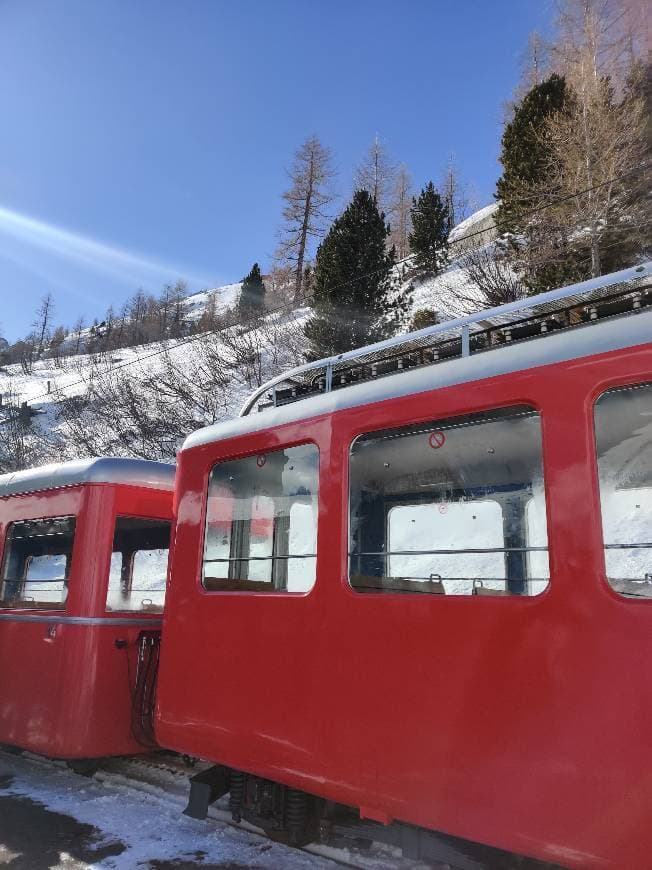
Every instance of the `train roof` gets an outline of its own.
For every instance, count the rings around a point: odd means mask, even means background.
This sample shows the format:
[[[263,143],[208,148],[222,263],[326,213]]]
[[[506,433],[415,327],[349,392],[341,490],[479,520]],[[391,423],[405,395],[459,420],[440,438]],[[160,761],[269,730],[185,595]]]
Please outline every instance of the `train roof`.
[[[197,430],[184,441],[183,450],[314,417],[344,409],[610,351],[649,343],[652,336],[652,261],[636,267],[441,324],[336,357],[301,366],[263,385],[245,404],[240,417]],[[270,400],[251,412],[263,394]]]
[[[42,491],[75,485],[104,483],[130,485],[171,491],[174,487],[175,465],[146,460],[111,457],[97,458],[54,463],[26,470],[0,475],[0,497]]]

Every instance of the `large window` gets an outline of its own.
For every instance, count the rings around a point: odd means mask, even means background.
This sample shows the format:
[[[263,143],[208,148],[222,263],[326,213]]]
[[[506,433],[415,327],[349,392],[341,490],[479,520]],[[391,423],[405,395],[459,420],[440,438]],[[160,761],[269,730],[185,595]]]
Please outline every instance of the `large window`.
[[[352,444],[350,460],[350,583],[359,592],[412,592],[463,595],[534,595],[544,590],[549,580],[545,500],[542,467],[540,418],[530,407],[522,406],[363,435]]]
[[[0,598],[0,605],[4,607],[53,609],[63,609],[66,602],[75,528],[75,519],[70,517],[29,520],[10,524],[7,531]]]
[[[161,520],[127,517],[117,517],[115,529],[107,598],[107,611],[146,611],[161,612],[164,605],[170,535],[170,522]]]
[[[597,447],[606,571],[609,582],[614,589],[625,596],[635,598],[652,598],[652,383],[607,391],[599,398],[595,407],[595,428]]]
[[[209,483],[203,568],[203,582],[206,589],[218,591],[306,592],[315,584],[316,558],[318,470],[318,448],[309,444],[264,453],[238,460],[222,462],[213,468]]]

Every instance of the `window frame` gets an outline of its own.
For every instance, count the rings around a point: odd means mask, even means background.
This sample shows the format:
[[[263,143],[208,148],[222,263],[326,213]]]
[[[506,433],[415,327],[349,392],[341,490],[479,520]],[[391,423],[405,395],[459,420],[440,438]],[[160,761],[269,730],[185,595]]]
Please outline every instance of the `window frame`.
[[[322,498],[322,453],[319,443],[313,438],[300,438],[295,440],[291,439],[281,444],[261,445],[255,448],[226,454],[212,459],[203,476],[203,495],[198,552],[198,570],[196,580],[196,585],[201,595],[214,596],[234,596],[238,598],[246,597],[275,599],[287,596],[293,599],[305,598],[313,593],[319,583],[319,545],[322,510],[320,509]],[[293,448],[311,445],[317,450],[316,499],[317,506],[315,528],[316,550],[314,556],[308,556],[315,559],[315,579],[310,589],[303,591],[278,590],[266,588],[269,584],[265,581],[250,581],[254,583],[259,583],[261,588],[223,589],[209,589],[204,584],[204,557],[206,540],[210,482],[213,471],[219,464],[244,460],[265,453],[279,452]]]
[[[174,522],[172,518],[166,517],[147,516],[130,513],[118,513],[113,516],[113,532],[107,572],[103,606],[104,611],[107,615],[118,614],[136,615],[141,614],[162,616],[165,610],[165,604],[167,597],[174,529]],[[131,608],[109,608],[108,601],[110,590],[111,558],[114,552],[113,547],[118,521],[122,519],[146,521],[157,523],[166,523],[169,527],[169,539],[166,575],[163,589],[164,601],[160,609],[154,605],[157,609]],[[130,553],[129,562],[129,576],[130,580],[129,593],[131,595],[133,580],[133,572],[135,555],[143,550],[135,550]]]
[[[11,612],[29,610],[60,613],[67,613],[70,599],[70,582],[72,578],[73,556],[74,556],[78,530],[78,514],[61,514],[56,516],[50,515],[35,517],[25,517],[12,519],[4,525],[2,548],[0,560],[0,594],[6,582],[20,582],[23,587],[26,582],[49,582],[47,581],[27,581],[25,577],[19,581],[15,581],[4,577],[6,564],[11,548],[11,531],[14,526],[24,523],[67,520],[73,522],[72,541],[72,546],[69,554],[65,554],[66,558],[66,575],[62,578],[66,595],[60,605],[56,605],[52,602],[29,601],[25,599],[20,599],[14,604],[8,604],[4,597],[0,597],[0,610],[7,610]],[[25,567],[28,568],[34,554],[30,554],[27,559]]]
[[[452,408],[439,413],[435,407],[429,416],[397,413],[389,426],[386,420],[371,426],[357,426],[343,438],[344,462],[343,485],[346,489],[344,534],[342,543],[344,568],[341,584],[347,593],[356,599],[409,600],[415,597],[441,603],[456,601],[498,599],[521,602],[520,606],[534,606],[534,602],[540,602],[550,594],[553,586],[552,554],[555,536],[551,536],[549,476],[547,472],[547,452],[546,417],[542,403],[537,399],[519,393],[499,401]],[[506,594],[493,596],[449,594],[431,594],[414,592],[413,596],[401,590],[383,589],[377,594],[368,594],[352,586],[350,573],[351,513],[351,458],[353,447],[360,438],[374,435],[387,431],[396,431],[418,426],[431,427],[435,424],[457,418],[470,417],[497,412],[507,412],[512,408],[525,406],[538,417],[540,426],[540,456],[545,509],[548,567],[548,576],[545,589],[533,595]],[[415,395],[400,396],[398,400],[415,399]]]
[[[595,488],[595,500],[597,521],[600,539],[600,570],[599,585],[613,600],[625,605],[643,607],[652,605],[652,598],[629,596],[614,588],[609,579],[606,561],[606,549],[604,522],[602,503],[602,493],[598,447],[598,436],[596,422],[596,407],[599,400],[609,393],[641,387],[648,385],[652,388],[652,378],[647,374],[636,378],[618,379],[606,379],[594,388],[588,398],[588,412],[592,469]]]

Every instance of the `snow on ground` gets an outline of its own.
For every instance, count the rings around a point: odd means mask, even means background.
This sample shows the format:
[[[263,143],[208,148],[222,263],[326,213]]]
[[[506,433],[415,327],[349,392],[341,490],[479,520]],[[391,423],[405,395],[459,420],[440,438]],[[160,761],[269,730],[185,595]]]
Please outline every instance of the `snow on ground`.
[[[222,311],[234,306],[239,296],[242,285],[242,282],[237,282],[209,290],[201,291],[190,295],[185,299],[186,316],[192,320],[199,320],[212,296],[215,300],[217,311]]]
[[[57,426],[57,402],[63,397],[69,398],[86,394],[95,363],[92,355],[79,355],[58,360],[48,359],[37,361],[29,374],[24,373],[19,364],[7,366],[0,372],[0,396],[5,400],[11,398],[14,403],[26,403],[36,411],[39,427],[47,432]],[[137,347],[123,348],[115,351],[107,357],[107,366],[115,368],[119,367],[132,368],[141,372],[154,365],[164,348],[160,342]],[[168,347],[174,347],[177,342],[167,342]]]
[[[0,395],[6,397],[11,393],[19,400],[37,408],[40,414],[40,427],[47,430],[57,426],[55,401],[63,395],[67,397],[84,395],[94,366],[93,359],[88,355],[77,355],[56,360],[48,359],[36,362],[30,375],[23,373],[19,365],[8,366],[0,372]],[[454,260],[440,276],[414,283],[412,309],[433,308],[441,321],[464,315],[483,306],[481,295],[459,263]],[[157,370],[163,349],[167,347],[174,362],[182,369],[191,364],[194,342],[185,339],[180,341],[170,340],[164,343],[152,343],[143,346],[117,349],[107,356],[105,363],[110,368],[122,368],[142,374]],[[237,302],[241,288],[241,281],[192,294],[184,302],[189,320],[199,320],[211,299],[215,299],[216,311],[221,312],[233,307]],[[453,230],[450,239],[461,237],[488,222],[497,205],[492,204],[470,216]],[[235,386],[229,393],[227,403],[233,414],[237,413],[250,390]],[[268,315],[268,322],[290,321],[307,317],[310,312],[306,309],[289,315],[282,312]],[[70,336],[66,343],[72,347],[74,336]],[[82,335],[88,334],[90,329],[84,329]]]
[[[31,756],[19,757],[0,753],[0,777],[9,784],[0,791],[0,800],[12,796],[20,796],[39,803],[47,809],[98,829],[99,837],[92,847],[99,852],[120,851],[96,861],[86,859],[78,864],[68,864],[66,854],[73,860],[82,853],[77,842],[61,843],[58,865],[117,870],[132,870],[140,866],[145,868],[157,861],[184,861],[190,866],[225,866],[302,870],[306,868],[333,868],[337,865],[328,859],[285,847],[253,833],[215,820],[197,821],[182,814],[183,801],[167,799],[164,789],[139,790],[122,785],[119,778],[85,779],[59,765]],[[16,856],[21,855],[15,841],[7,844],[8,831],[4,831],[0,817],[0,864],[4,863],[3,850]],[[114,850],[104,849],[113,844]]]
[[[457,261],[453,260],[449,266],[440,274],[433,278],[415,282],[412,299],[412,306],[414,311],[424,308],[433,309],[441,322],[463,316],[487,306],[480,291],[470,280],[467,273]]]
[[[245,822],[238,826],[231,823],[227,796],[210,807],[208,819],[200,821],[182,815],[188,798],[188,777],[198,770],[188,770],[178,756],[168,753],[130,759],[107,759],[92,778],[84,778],[71,772],[64,764],[27,753],[19,756],[0,751],[0,863],[26,870],[132,870],[139,867],[152,870],[189,870],[193,868],[236,870],[272,868],[276,870],[329,870],[343,864],[362,870],[427,870],[423,863],[403,858],[396,848],[380,844],[364,848],[351,840],[329,845],[314,844],[298,851],[273,842]],[[16,817],[20,817],[25,835],[15,830]],[[46,850],[49,858],[54,848],[54,862],[39,860]],[[428,862],[429,870],[451,866]],[[9,801],[13,813],[6,812]],[[3,820],[11,814],[12,823]],[[444,843],[442,855],[448,854]]]

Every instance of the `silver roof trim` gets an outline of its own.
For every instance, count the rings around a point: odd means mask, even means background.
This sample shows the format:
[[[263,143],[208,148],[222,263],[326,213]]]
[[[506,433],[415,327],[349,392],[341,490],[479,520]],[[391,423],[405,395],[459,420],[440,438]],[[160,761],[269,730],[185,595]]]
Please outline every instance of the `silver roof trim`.
[[[51,464],[8,474],[0,475],[0,497],[48,490],[67,486],[98,483],[124,484],[172,491],[174,487],[175,465],[146,460],[110,457],[80,460]]]
[[[21,622],[38,622],[52,624],[66,624],[90,626],[122,626],[159,628],[162,624],[162,617],[143,619],[139,613],[135,618],[123,617],[88,617],[57,615],[56,611],[48,614],[38,614],[17,612],[0,612],[0,621]]]
[[[652,336],[652,309],[641,309],[638,313],[622,318],[607,319],[577,327],[572,330],[548,334],[545,338],[517,343],[415,369],[369,381],[266,410],[262,413],[240,417],[197,430],[188,437],[181,450],[220,441],[349,408],[505,374],[624,348],[650,343]]]
[[[401,334],[385,340],[334,356],[311,362],[282,373],[264,384],[248,397],[240,411],[240,416],[248,415],[260,397],[277,385],[309,371],[319,369],[368,356],[370,354],[399,347],[409,341],[413,342],[425,338],[465,328],[518,313],[525,317],[533,314],[536,307],[567,299],[599,289],[614,285],[652,276],[652,261],[647,261],[639,265],[528,297],[490,309],[483,309],[466,316],[449,320],[406,334]]]

